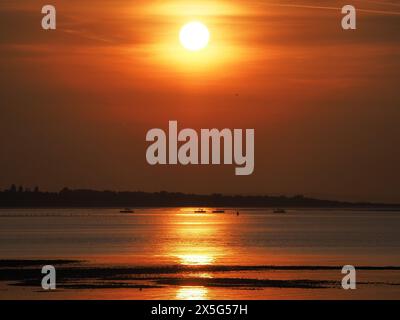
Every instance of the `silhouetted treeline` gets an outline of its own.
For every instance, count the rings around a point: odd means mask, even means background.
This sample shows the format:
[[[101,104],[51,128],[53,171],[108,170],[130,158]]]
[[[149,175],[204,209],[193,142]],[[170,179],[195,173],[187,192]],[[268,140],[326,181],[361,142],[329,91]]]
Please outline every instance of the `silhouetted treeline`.
[[[167,207],[172,206],[209,207],[319,207],[349,207],[374,208],[378,207],[390,209],[400,206],[391,204],[365,203],[356,203],[315,199],[306,197],[299,195],[290,197],[286,196],[252,196],[215,194],[205,195],[190,194],[166,192],[165,191],[152,193],[144,192],[126,192],[106,191],[84,190],[73,190],[65,188],[58,192],[43,192],[37,187],[32,190],[13,185],[8,189],[0,192],[0,207],[134,207]]]

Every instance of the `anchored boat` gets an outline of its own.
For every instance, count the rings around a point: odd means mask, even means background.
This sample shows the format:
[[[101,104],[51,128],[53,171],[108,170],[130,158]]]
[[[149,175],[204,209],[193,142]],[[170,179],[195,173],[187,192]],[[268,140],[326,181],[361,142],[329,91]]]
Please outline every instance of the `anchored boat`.
[[[125,208],[121,210],[120,209],[120,213],[133,213],[135,212],[131,209],[129,208]]]
[[[225,211],[224,210],[216,209],[218,210],[213,210],[212,213],[225,213]]]

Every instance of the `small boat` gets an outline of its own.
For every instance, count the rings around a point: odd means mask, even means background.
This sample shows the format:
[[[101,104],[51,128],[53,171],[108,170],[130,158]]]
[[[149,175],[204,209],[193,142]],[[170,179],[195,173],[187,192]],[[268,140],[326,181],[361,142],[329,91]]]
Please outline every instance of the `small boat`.
[[[129,208],[125,208],[121,210],[120,209],[120,213],[133,213],[135,212],[131,209]]]
[[[212,213],[225,213],[225,211],[223,210],[215,209],[217,210],[213,210]]]
[[[193,212],[195,213],[206,213],[206,210],[202,209],[198,209]]]
[[[275,209],[274,208],[273,213],[286,213],[286,210],[282,209],[281,209],[277,208],[279,209]]]

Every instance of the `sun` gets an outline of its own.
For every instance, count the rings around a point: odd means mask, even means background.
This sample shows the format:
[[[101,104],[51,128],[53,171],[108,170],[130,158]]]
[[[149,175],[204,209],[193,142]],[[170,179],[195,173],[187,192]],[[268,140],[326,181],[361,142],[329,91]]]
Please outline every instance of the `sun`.
[[[198,51],[204,49],[208,45],[210,38],[210,33],[206,25],[201,22],[197,21],[193,21],[186,24],[182,27],[180,31],[179,38],[181,43],[184,48],[190,51]]]

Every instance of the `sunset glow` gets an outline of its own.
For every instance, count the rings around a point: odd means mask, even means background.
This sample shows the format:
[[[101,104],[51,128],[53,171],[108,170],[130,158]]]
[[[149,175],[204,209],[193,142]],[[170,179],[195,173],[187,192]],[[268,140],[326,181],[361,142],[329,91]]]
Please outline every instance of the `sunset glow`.
[[[155,303],[130,303],[125,307],[140,319],[182,319],[197,314],[242,317],[230,309],[234,304],[250,314],[257,314],[248,300],[373,300],[400,300],[400,152],[396,149],[400,141],[400,0],[358,0],[347,2],[337,0],[269,1],[250,0],[44,1],[4,1],[0,1],[0,115],[1,140],[0,219],[0,300],[161,300]],[[202,299],[218,301],[209,303],[169,303],[175,299]],[[324,316],[306,305],[308,315]],[[263,315],[269,315],[271,310],[262,302]],[[37,312],[50,311],[41,304]]]

